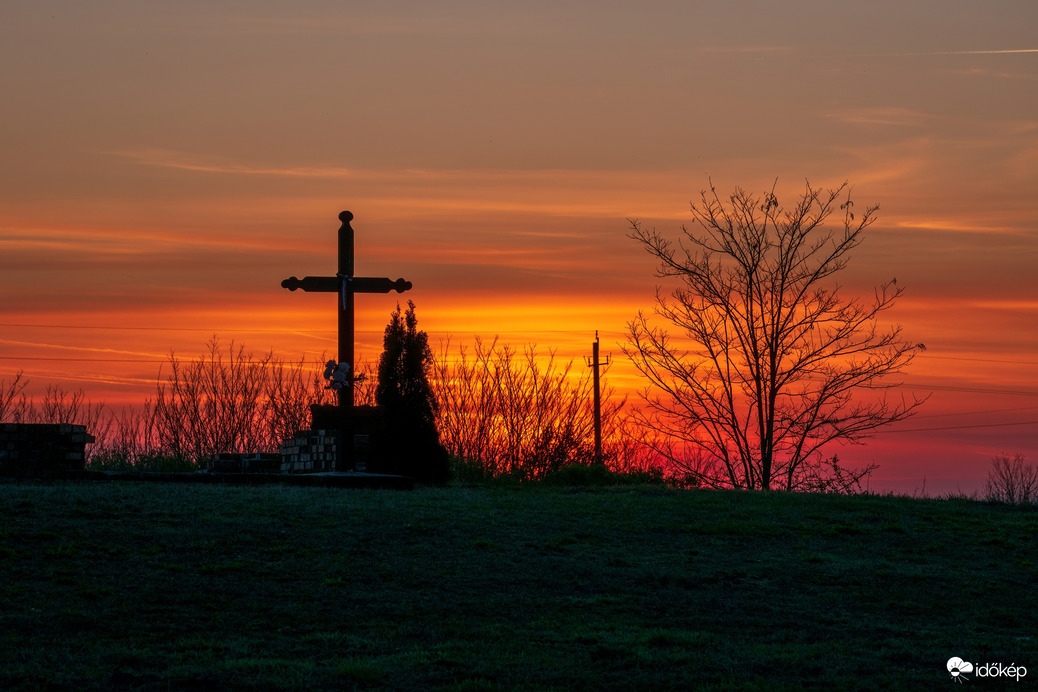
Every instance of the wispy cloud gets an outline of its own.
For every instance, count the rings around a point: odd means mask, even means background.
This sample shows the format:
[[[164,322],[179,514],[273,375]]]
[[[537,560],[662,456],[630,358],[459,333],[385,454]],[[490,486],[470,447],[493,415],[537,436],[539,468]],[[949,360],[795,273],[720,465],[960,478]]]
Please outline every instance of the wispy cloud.
[[[1017,55],[1038,54],[1038,48],[1020,48],[1016,49],[955,50],[943,51],[916,51],[894,52],[875,52],[855,54],[851,57],[929,57],[952,56],[1011,55]]]
[[[452,36],[476,33],[497,33],[516,30],[508,17],[493,13],[475,16],[470,13],[463,16],[452,14],[430,4],[430,11],[400,12],[393,13],[365,12],[354,9],[334,14],[325,13],[309,16],[289,15],[261,16],[234,16],[210,23],[208,29],[210,33],[232,36],[284,36],[337,37],[352,36],[399,37],[410,38],[424,36]]]
[[[732,45],[702,46],[697,49],[699,52],[708,53],[731,54],[749,54],[772,53],[788,52],[792,50],[792,47],[787,45],[769,45]]]
[[[894,227],[924,231],[989,234],[1024,235],[1029,232],[1018,227],[1004,225],[986,224],[982,222],[971,222],[960,219],[944,218],[903,218],[894,222]]]
[[[1031,48],[1027,49],[1013,49],[991,50],[953,51],[943,51],[919,52],[895,54],[895,55],[912,56],[927,56],[931,55],[936,56],[975,55],[997,55],[1038,53],[1038,48]]]
[[[143,165],[199,172],[278,176],[335,178],[352,177],[356,173],[348,168],[332,166],[264,167],[246,165],[217,157],[192,154],[171,150],[150,148],[146,149],[115,151],[109,153]]]
[[[824,114],[825,117],[849,124],[864,125],[899,126],[919,127],[935,116],[928,113],[901,107],[864,107],[860,108],[846,108],[832,110]]]
[[[297,241],[290,239],[280,242],[273,238],[185,231],[177,229],[149,229],[145,231],[139,228],[122,229],[99,226],[54,229],[36,226],[0,229],[0,246],[10,253],[20,252],[19,261],[24,263],[29,257],[36,258],[42,264],[46,264],[48,254],[53,260],[54,253],[71,254],[91,253],[94,257],[132,256],[153,253],[168,253],[174,248],[225,248],[240,252],[247,250],[282,251],[297,248]]]
[[[672,193],[666,190],[682,177],[668,171],[552,169],[480,169],[354,168],[330,165],[284,166],[243,162],[217,156],[157,148],[145,148],[106,152],[138,165],[178,170],[188,173],[242,176],[304,178],[334,182],[347,179],[356,183],[351,196],[354,202],[377,206],[379,213],[394,216],[417,213],[440,214],[457,212],[494,214],[523,213],[564,217],[623,218],[634,216],[685,217],[686,207],[680,200],[687,196],[683,181]],[[394,196],[385,197],[385,189],[394,189]]]
[[[983,309],[1011,310],[1018,311],[1027,311],[1029,312],[1038,311],[1038,300],[1015,300],[1006,299],[1002,300],[990,300],[972,301],[970,305]]]
[[[45,352],[49,349],[68,352],[75,352],[79,355],[87,354],[94,355],[121,356],[131,356],[137,358],[160,358],[165,355],[160,352],[153,352],[137,350],[125,350],[121,349],[92,347],[79,344],[70,346],[61,344],[32,341],[7,339],[0,339],[0,343],[10,347],[23,347],[31,349],[34,353]]]

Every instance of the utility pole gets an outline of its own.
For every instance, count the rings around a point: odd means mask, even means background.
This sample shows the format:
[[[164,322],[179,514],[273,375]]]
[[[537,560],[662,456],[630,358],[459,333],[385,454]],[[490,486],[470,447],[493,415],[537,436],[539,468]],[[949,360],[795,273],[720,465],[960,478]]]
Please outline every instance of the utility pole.
[[[600,378],[600,365],[608,365],[611,359],[607,355],[604,362],[599,360],[599,335],[596,329],[595,340],[592,345],[592,356],[585,359],[588,366],[593,368],[593,405],[594,435],[595,450],[594,459],[594,464],[602,464],[601,411]]]

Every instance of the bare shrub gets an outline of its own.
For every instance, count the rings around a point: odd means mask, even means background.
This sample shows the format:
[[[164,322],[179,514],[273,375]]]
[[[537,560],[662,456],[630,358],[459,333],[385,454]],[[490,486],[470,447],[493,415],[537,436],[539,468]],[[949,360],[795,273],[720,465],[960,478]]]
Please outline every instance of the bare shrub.
[[[62,423],[84,425],[92,432],[106,424],[106,411],[104,403],[94,403],[89,400],[83,390],[69,390],[57,384],[48,385],[40,400],[35,398],[24,391],[30,381],[23,379],[23,372],[19,371],[11,380],[0,380],[0,422],[40,424]]]
[[[261,439],[259,413],[267,377],[266,367],[273,355],[269,353],[254,362],[252,354],[246,354],[243,346],[231,343],[225,356],[215,336],[207,346],[207,352],[190,362],[184,363],[171,353],[168,360],[170,370],[163,381],[160,375],[155,403],[156,423],[160,444],[175,455],[196,459],[204,459],[214,454],[258,449]]]
[[[30,398],[21,422],[32,423],[66,423],[86,426],[89,431],[96,436],[105,434],[108,428],[107,411],[104,402],[96,403],[90,401],[83,390],[68,390],[58,385],[48,385],[41,399],[37,400]]]
[[[450,452],[488,477],[507,475],[526,480],[538,479],[571,463],[587,463],[594,457],[591,372],[577,376],[572,371],[572,361],[560,365],[553,351],[541,356],[532,345],[519,350],[499,345],[497,339],[489,343],[477,338],[472,351],[462,346],[452,353],[449,341],[443,345],[433,367],[433,383],[438,405],[437,424],[442,442]],[[603,397],[603,437],[608,439],[611,431],[617,430],[616,418],[625,401],[609,400],[608,389]],[[622,464],[633,465],[633,453],[628,449],[607,447],[604,456]]]
[[[109,410],[101,423],[103,430],[102,434],[92,431],[96,441],[87,448],[87,460],[90,467],[124,470],[139,468],[142,461],[167,455],[167,451],[162,448],[158,439],[154,407],[150,399],[146,399],[141,406],[126,406],[118,410]]]
[[[1016,454],[1012,459],[1006,454],[999,454],[992,459],[992,468],[989,472],[987,480],[985,500],[1015,504],[1025,504],[1038,503],[1038,466],[1026,464],[1024,458],[1021,454]]]
[[[617,402],[603,400],[603,460],[610,469],[618,473],[635,474],[662,474],[668,471],[665,457],[657,451],[661,443],[661,434],[657,431],[641,424],[628,408],[629,401],[625,397]],[[670,468],[670,478],[681,484],[683,479]]]
[[[0,422],[20,422],[28,405],[28,401],[24,391],[29,381],[23,379],[23,371],[19,371],[9,380],[0,380]]]
[[[0,422],[35,424],[66,424],[83,425],[96,441],[85,446],[87,461],[95,454],[107,446],[115,434],[115,423],[112,412],[107,409],[104,403],[95,403],[90,401],[83,390],[69,390],[57,384],[48,385],[41,398],[37,399],[24,391],[28,383],[20,370],[11,381],[0,380]]]
[[[330,397],[320,370],[307,364],[304,360],[291,364],[272,358],[268,366],[262,416],[266,429],[266,446],[277,449],[282,441],[291,437],[299,431],[309,428],[311,420],[310,406],[314,404],[329,403]]]
[[[327,394],[318,370],[310,370],[304,361],[291,365],[268,352],[258,357],[233,342],[224,350],[215,336],[208,344],[205,352],[195,360],[186,362],[171,354],[168,360],[169,371],[164,378],[160,375],[153,412],[158,447],[174,456],[202,460],[221,452],[269,452],[278,450],[282,441],[296,432],[309,426],[309,405],[326,402]]]
[[[862,485],[879,466],[873,462],[859,468],[849,469],[841,464],[837,455],[830,457],[816,457],[803,464],[798,471],[797,478],[791,489],[796,491],[850,495],[867,493],[867,489]]]
[[[376,390],[378,383],[377,374],[377,363],[363,358],[356,358],[355,369],[358,376],[353,381],[355,406],[376,406]]]

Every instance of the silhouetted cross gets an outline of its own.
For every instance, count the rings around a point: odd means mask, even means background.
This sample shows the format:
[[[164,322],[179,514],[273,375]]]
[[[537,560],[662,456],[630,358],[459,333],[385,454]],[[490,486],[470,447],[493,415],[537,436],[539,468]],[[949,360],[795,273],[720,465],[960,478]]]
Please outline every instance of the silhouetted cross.
[[[388,293],[393,290],[399,293],[412,289],[412,283],[401,278],[394,281],[387,278],[354,277],[354,231],[350,224],[354,217],[350,211],[343,211],[338,215],[342,224],[338,232],[338,271],[335,276],[323,277],[306,276],[302,279],[293,276],[280,282],[283,287],[293,291],[300,288],[307,292],[331,292],[339,294],[338,307],[338,362],[348,364],[348,375],[352,380],[355,376],[354,365],[354,293]],[[338,405],[343,408],[352,408],[354,403],[353,386],[345,386],[338,390]]]

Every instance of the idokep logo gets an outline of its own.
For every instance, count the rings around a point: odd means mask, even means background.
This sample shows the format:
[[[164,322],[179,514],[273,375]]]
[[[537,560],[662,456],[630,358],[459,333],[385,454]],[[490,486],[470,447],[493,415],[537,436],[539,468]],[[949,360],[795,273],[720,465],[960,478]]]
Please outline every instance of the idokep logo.
[[[967,673],[972,673],[974,668],[972,663],[965,661],[958,657],[951,657],[947,663],[947,668],[952,678],[958,682],[970,679],[964,676]]]
[[[1014,662],[1007,666],[1000,663],[973,664],[958,657],[953,657],[948,660],[946,667],[953,680],[960,682],[971,679],[965,674],[972,674],[978,678],[1013,678],[1018,682],[1028,674],[1025,666],[1016,666]]]

